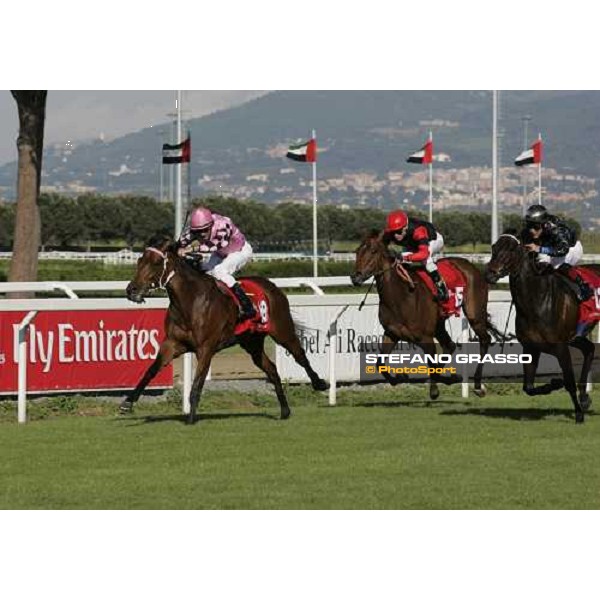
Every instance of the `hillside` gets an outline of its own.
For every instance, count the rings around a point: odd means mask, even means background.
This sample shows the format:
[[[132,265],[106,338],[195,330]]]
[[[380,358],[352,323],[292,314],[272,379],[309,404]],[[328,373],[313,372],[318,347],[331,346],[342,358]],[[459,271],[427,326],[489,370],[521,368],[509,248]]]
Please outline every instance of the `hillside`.
[[[389,172],[402,172],[418,177],[419,168],[405,163],[406,156],[420,147],[430,126],[434,133],[436,151],[447,155],[448,161],[435,166],[441,171],[488,166],[491,162],[491,92],[471,91],[276,91],[243,105],[188,122],[193,143],[192,194],[222,193],[257,198],[268,202],[309,197],[310,169],[284,159],[286,144],[309,135],[312,128],[316,128],[320,144],[319,179],[324,182],[320,197],[325,202],[357,204],[375,202],[385,205],[396,202],[398,197],[408,195],[411,203],[421,204],[425,196],[424,188],[410,179],[393,188]],[[529,141],[541,130],[545,140],[545,166],[562,174],[572,173],[596,180],[600,167],[600,92],[503,92],[501,96],[501,164],[508,167],[523,147],[523,115],[532,115]],[[172,125],[166,124],[127,135],[108,143],[97,141],[71,147],[61,146],[46,149],[43,185],[61,191],[80,193],[86,189],[103,193],[138,193],[159,194],[160,148]],[[0,192],[6,197],[14,196],[15,163],[0,166]],[[584,187],[589,200],[596,182],[588,180],[570,187],[574,195]],[[487,202],[485,189],[474,182],[473,198],[480,192],[479,204]],[[548,185],[550,191],[562,192],[560,176]]]

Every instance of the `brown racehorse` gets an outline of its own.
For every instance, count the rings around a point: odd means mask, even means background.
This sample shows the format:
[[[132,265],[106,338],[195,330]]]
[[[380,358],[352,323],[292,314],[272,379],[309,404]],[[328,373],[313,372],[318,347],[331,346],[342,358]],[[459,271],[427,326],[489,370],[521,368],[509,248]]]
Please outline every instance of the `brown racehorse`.
[[[435,337],[440,343],[445,353],[452,353],[456,346],[445,329],[445,319],[440,316],[438,303],[419,276],[412,278],[405,272],[403,276],[398,273],[395,264],[384,243],[380,232],[374,231],[362,243],[356,251],[355,271],[351,278],[353,285],[359,285],[374,275],[380,301],[379,308],[379,320],[384,330],[384,343],[388,348],[395,346],[399,340],[413,343],[432,356],[436,354]],[[479,341],[481,357],[487,353],[491,340],[490,332],[500,339],[502,334],[491,324],[487,310],[488,286],[482,274],[473,264],[462,258],[449,259],[462,272],[468,284],[463,303],[463,311]],[[461,381],[457,376],[447,377],[437,375],[430,378],[430,399],[437,399],[439,392],[436,381],[449,384]],[[479,363],[474,375],[474,391],[479,396],[485,395],[485,389],[482,385],[483,364]],[[407,376],[395,377],[387,373],[383,373],[385,379],[393,385],[407,380]]]
[[[514,231],[506,230],[492,247],[492,257],[486,268],[486,277],[489,283],[495,283],[502,277],[509,275],[510,289],[516,312],[515,326],[517,338],[522,345],[524,353],[532,355],[532,362],[524,365],[523,390],[530,396],[547,394],[564,386],[570,395],[575,409],[576,423],[584,423],[584,412],[592,403],[586,390],[587,380],[594,356],[595,345],[584,337],[575,337],[578,314],[578,301],[562,275],[557,274],[550,266],[537,264],[537,254],[526,250]],[[535,387],[535,376],[541,352],[556,356],[562,371],[563,380],[556,379],[546,384]],[[576,384],[569,346],[579,349],[584,357],[579,383]],[[600,265],[585,265],[592,270],[600,274]],[[579,399],[576,395],[579,386]]]
[[[135,276],[127,287],[127,298],[140,304],[148,292],[154,289],[166,289],[170,302],[165,321],[165,336],[157,356],[132,393],[120,406],[121,412],[130,412],[145,387],[160,370],[181,354],[192,352],[196,355],[197,365],[190,396],[190,412],[187,423],[194,423],[203,386],[213,356],[221,349],[238,344],[250,354],[255,365],[265,372],[270,382],[274,384],[281,411],[281,419],[289,418],[290,410],[277,369],[264,350],[265,333],[246,332],[236,337],[234,331],[238,318],[238,308],[232,298],[220,290],[214,278],[198,271],[178,256],[172,240],[165,236],[158,236],[152,239],[138,262]],[[293,356],[297,363],[305,369],[315,390],[322,391],[327,389],[327,384],[312,368],[299,341],[287,298],[279,288],[265,278],[252,277],[262,287],[269,301],[271,324],[270,336]]]

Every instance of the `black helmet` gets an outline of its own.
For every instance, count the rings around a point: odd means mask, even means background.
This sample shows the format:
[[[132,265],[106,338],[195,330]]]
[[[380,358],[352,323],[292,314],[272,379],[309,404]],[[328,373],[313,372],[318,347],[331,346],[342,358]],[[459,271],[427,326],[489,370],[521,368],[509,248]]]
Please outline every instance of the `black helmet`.
[[[527,209],[525,217],[525,221],[528,223],[537,224],[544,224],[547,220],[549,215],[547,210],[544,206],[540,205],[532,205]]]

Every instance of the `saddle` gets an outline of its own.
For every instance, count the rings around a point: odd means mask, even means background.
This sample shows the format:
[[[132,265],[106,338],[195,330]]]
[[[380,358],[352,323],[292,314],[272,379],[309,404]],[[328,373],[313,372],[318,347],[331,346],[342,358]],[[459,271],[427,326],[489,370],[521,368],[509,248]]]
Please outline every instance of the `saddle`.
[[[250,299],[256,311],[256,317],[237,322],[234,332],[236,336],[246,332],[255,333],[270,333],[271,329],[270,306],[268,297],[260,284],[251,279],[243,278],[239,278],[238,281],[246,294]],[[231,298],[239,309],[239,301],[233,292],[221,281],[215,280],[220,291]]]
[[[439,304],[441,314],[442,318],[447,318],[451,316],[460,316],[461,309],[467,289],[467,281],[461,270],[457,268],[450,259],[441,259],[436,263],[440,275],[446,284],[449,296],[448,300]],[[437,290],[434,283],[426,270],[422,268],[419,268],[414,271],[418,275],[434,297],[437,297]]]
[[[584,282],[593,290],[593,295],[588,299],[579,303],[578,322],[593,323],[600,321],[600,276],[592,269],[581,266],[575,266],[570,269],[569,278],[569,283],[576,285],[574,279],[579,275]],[[560,276],[566,280],[566,277]]]

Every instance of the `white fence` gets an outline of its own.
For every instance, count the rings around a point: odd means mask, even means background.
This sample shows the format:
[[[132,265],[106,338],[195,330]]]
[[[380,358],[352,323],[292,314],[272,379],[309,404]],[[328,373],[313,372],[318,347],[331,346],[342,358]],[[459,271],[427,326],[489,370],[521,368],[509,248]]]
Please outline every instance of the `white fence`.
[[[81,252],[57,251],[39,252],[38,256],[40,260],[64,260],[81,261],[102,262],[106,264],[135,264],[141,254],[127,249],[113,252]],[[258,252],[253,254],[253,260],[265,262],[288,260],[300,260],[313,261],[312,254],[297,252]],[[490,259],[490,253],[446,253],[442,256],[447,258],[456,257],[461,257],[478,264],[486,264]],[[355,262],[355,252],[334,252],[317,257],[320,261],[341,262]],[[583,263],[600,263],[600,255],[594,254],[586,254]],[[0,252],[0,260],[12,258],[12,252]]]
[[[327,373],[330,384],[329,401],[332,406],[336,404],[337,380],[359,380],[356,354],[348,350],[348,343],[342,352],[341,342],[348,339],[348,327],[344,330],[340,326],[349,320],[353,322],[354,336],[358,332],[376,335],[381,333],[377,317],[378,298],[374,291],[368,299],[361,314],[356,310],[362,298],[361,294],[325,294],[322,288],[348,284],[348,277],[325,277],[316,279],[306,278],[278,278],[271,280],[277,285],[284,288],[308,287],[313,291],[313,295],[289,295],[290,305],[298,317],[327,341],[326,345],[317,340],[315,352],[307,347],[309,358],[318,372]],[[26,422],[27,329],[40,311],[112,309],[146,309],[166,308],[169,301],[165,298],[152,298],[142,305],[133,304],[124,298],[83,299],[77,297],[76,291],[113,291],[124,290],[128,282],[117,281],[113,282],[56,282],[0,283],[0,293],[19,291],[63,291],[69,298],[52,299],[0,300],[0,314],[4,311],[28,311],[19,327],[18,366],[18,422]],[[511,297],[507,291],[492,291],[490,295],[490,311],[497,326],[504,329]],[[304,375],[282,350],[278,349],[276,361],[283,379],[302,379]],[[184,359],[183,380],[183,411],[188,413],[192,376],[192,354],[187,354]],[[467,341],[468,322],[462,317],[450,319],[449,331],[455,341]],[[468,395],[468,384],[463,384],[463,396]]]
[[[124,265],[135,264],[141,254],[127,249],[122,250],[111,252],[90,252],[56,251],[39,252],[38,256],[40,260],[61,260],[98,262],[102,262],[106,264],[120,264]],[[253,260],[263,262],[298,260],[313,261],[312,254],[308,254],[300,252],[257,252],[253,254]],[[350,262],[355,260],[355,253],[331,253],[317,257],[323,261],[346,262]],[[0,252],[0,259],[9,260],[12,256],[12,252]]]

